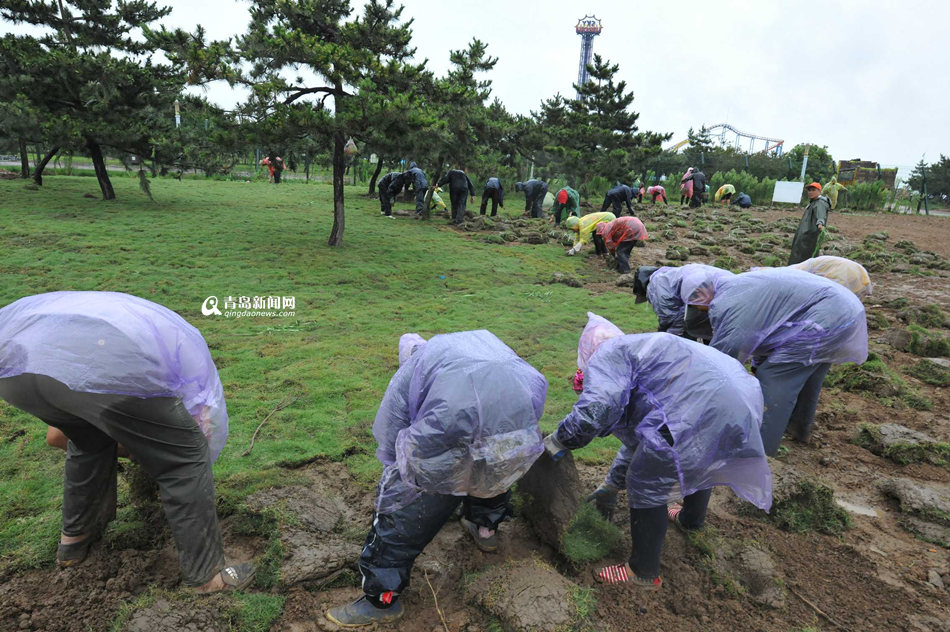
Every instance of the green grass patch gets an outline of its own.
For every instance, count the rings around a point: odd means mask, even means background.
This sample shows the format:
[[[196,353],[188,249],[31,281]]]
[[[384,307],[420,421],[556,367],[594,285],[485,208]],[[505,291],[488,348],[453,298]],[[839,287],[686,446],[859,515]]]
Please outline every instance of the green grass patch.
[[[817,531],[824,534],[837,535],[851,527],[851,520],[847,513],[835,504],[831,488],[817,481],[802,480],[797,483],[794,492],[784,499],[776,502],[768,515],[770,520],[780,528],[787,531],[798,533]]]
[[[235,594],[233,598],[234,604],[230,612],[231,628],[235,632],[267,632],[282,613],[285,600],[284,596],[271,594],[249,593],[244,592]]]
[[[919,362],[908,370],[908,374],[930,385],[944,387],[950,385],[950,369],[927,359],[921,359]]]
[[[908,330],[911,334],[911,338],[909,350],[916,355],[926,357],[939,357],[950,356],[950,338],[939,332],[931,331],[917,325],[909,325]]]
[[[575,564],[580,564],[601,559],[613,552],[621,549],[623,545],[623,537],[621,531],[613,524],[601,516],[593,504],[584,502],[580,507],[567,530],[562,537],[562,545],[561,549],[566,558]]]
[[[724,546],[724,539],[714,527],[707,526],[703,529],[687,531],[686,536],[690,545],[698,551],[700,555],[698,565],[700,569],[707,574],[714,585],[722,587],[729,596],[736,597],[741,595],[744,591],[740,583],[728,573],[723,571],[716,562]]]
[[[918,410],[926,410],[932,407],[932,403],[910,386],[876,354],[872,352],[863,364],[848,363],[832,367],[827,376],[825,382],[828,386],[851,392],[865,393],[887,406],[898,408],[905,406]]]
[[[856,444],[874,453],[889,459],[901,465],[907,465],[913,463],[927,463],[950,469],[950,443],[943,442],[921,443],[916,444],[906,443],[899,443],[886,446],[882,445],[880,427],[872,424],[861,424],[855,440]]]

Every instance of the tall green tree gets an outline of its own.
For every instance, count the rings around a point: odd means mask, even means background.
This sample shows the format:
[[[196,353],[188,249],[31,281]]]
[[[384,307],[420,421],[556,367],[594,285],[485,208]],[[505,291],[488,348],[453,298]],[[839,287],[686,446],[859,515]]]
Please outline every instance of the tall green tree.
[[[641,166],[661,151],[660,144],[672,135],[638,131],[637,120],[640,115],[630,109],[634,99],[633,91],[628,91],[625,81],[614,81],[620,66],[607,62],[595,53],[593,63],[587,67],[592,81],[576,87],[578,98],[567,100],[558,95],[542,103],[541,112],[535,116],[537,125],[550,138],[542,149],[551,156],[552,167],[581,188],[587,187],[596,175],[611,181],[623,179],[636,167]]]
[[[105,166],[103,147],[145,155],[150,153],[155,120],[151,114],[158,111],[171,113],[171,105],[184,81],[184,76],[170,65],[152,63],[153,46],[137,30],[167,15],[171,11],[146,0],[0,0],[0,17],[15,24],[27,24],[39,28],[40,34],[8,34],[0,40],[0,55],[7,73],[0,82],[0,96],[5,98],[12,93],[26,98],[45,127],[47,136],[57,136],[56,143],[84,149],[92,159],[103,198],[114,199],[115,194]]]
[[[808,162],[806,166],[805,183],[816,181],[824,184],[836,171],[836,164],[827,147],[813,144],[797,144],[785,155],[791,162],[791,172],[788,177],[796,180],[800,177],[806,149],[808,153]]]
[[[344,182],[345,162],[344,147],[348,137],[361,132],[383,112],[408,107],[411,96],[385,84],[380,78],[388,78],[391,86],[397,76],[422,72],[407,61],[415,52],[411,46],[411,22],[401,22],[402,6],[397,7],[392,0],[371,0],[365,4],[361,15],[353,19],[349,0],[251,0],[251,20],[247,33],[236,41],[240,55],[251,68],[238,79],[250,84],[258,97],[270,103],[274,112],[297,103],[306,103],[309,107],[296,109],[293,114],[303,117],[315,133],[332,139],[332,176],[334,196],[334,220],[328,242],[332,247],[342,245],[345,226]],[[192,53],[195,74],[227,72],[217,56]]]

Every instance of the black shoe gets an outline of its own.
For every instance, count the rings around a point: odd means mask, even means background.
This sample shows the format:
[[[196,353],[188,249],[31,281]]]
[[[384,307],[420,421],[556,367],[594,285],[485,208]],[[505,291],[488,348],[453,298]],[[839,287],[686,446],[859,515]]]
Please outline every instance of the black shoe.
[[[463,526],[473,538],[477,547],[483,552],[492,553],[497,551],[498,545],[497,529],[489,538],[484,538],[479,535],[479,527],[472,522],[463,517],[459,520]]]
[[[377,608],[364,595],[352,603],[329,609],[326,613],[327,619],[334,623],[343,627],[358,627],[382,623],[390,623],[399,619],[404,614],[404,608],[401,602],[397,602],[388,608]]]

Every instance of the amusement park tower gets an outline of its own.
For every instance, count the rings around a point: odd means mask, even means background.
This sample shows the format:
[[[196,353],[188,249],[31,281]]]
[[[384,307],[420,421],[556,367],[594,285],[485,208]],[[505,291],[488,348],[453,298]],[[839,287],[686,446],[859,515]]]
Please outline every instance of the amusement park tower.
[[[589,80],[587,66],[592,63],[593,51],[593,41],[594,37],[600,34],[602,30],[601,21],[594,16],[586,16],[578,20],[575,29],[576,33],[581,36],[581,45],[578,72],[577,81],[578,86],[582,85]],[[580,96],[578,92],[577,99]]]

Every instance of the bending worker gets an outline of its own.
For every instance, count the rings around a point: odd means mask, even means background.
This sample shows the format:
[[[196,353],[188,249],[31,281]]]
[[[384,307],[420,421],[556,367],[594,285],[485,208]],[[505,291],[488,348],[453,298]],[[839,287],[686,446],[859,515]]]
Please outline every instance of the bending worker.
[[[157,484],[178,550],[183,583],[201,593],[248,586],[255,573],[252,564],[226,565],[215,506],[211,465],[222,450],[228,433],[228,421],[222,385],[202,334],[174,312],[144,299],[114,292],[55,292],[22,298],[0,310],[0,398],[60,430],[68,438],[62,513],[62,533],[56,557],[62,567],[81,563],[115,515],[117,491],[117,446],[120,442]]]
[[[836,282],[854,293],[859,297],[871,296],[873,287],[868,272],[862,265],[854,261],[841,257],[826,255],[812,258],[797,264],[785,267],[788,269],[795,269],[818,275]],[[768,268],[754,267],[750,271]]]
[[[611,221],[598,223],[595,229],[595,234],[603,240],[606,250],[616,255],[618,270],[622,275],[631,272],[629,260],[632,249],[638,241],[644,241],[648,239],[648,234],[641,220],[635,217],[620,217]]]
[[[537,179],[532,179],[525,182],[516,182],[516,192],[524,192],[526,201],[525,208],[525,212],[533,218],[539,218],[543,216],[542,204],[548,189],[547,183]]]
[[[579,218],[574,216],[568,217],[564,222],[564,227],[576,233],[572,248],[567,253],[570,257],[579,252],[585,244],[593,240],[595,245],[595,250],[597,254],[606,254],[606,248],[601,237],[594,232],[598,224],[612,221],[616,218],[614,214],[609,212],[601,212],[597,213],[591,213]]]
[[[745,363],[751,359],[766,402],[761,434],[766,454],[772,456],[776,454],[786,427],[797,441],[806,442],[810,436],[822,383],[831,365],[846,362],[864,363],[869,353],[865,307],[854,294],[836,282],[802,271],[779,268],[759,270],[721,279],[697,292],[686,312],[686,330],[695,337],[711,338],[711,346]]]
[[[740,192],[737,196],[734,197],[730,204],[730,205],[737,205],[741,208],[749,208],[752,206],[752,202],[750,196],[744,192]]]
[[[575,216],[579,216],[579,192],[572,188],[566,186],[559,190],[555,197],[555,201],[551,209],[555,225],[560,225],[563,212],[566,217]]]
[[[622,215],[622,205],[626,205],[627,210],[633,215],[635,214],[632,207],[631,202],[636,196],[633,190],[628,186],[618,182],[615,186],[608,191],[604,199],[601,210],[602,213],[607,210],[608,206],[612,206],[613,213],[618,217]]]
[[[474,203],[475,190],[472,182],[463,169],[451,169],[440,180],[436,186],[440,186],[448,184],[450,201],[452,208],[452,223],[457,224],[461,224],[464,219],[466,208],[466,201],[468,197]]]
[[[400,193],[403,188],[404,181],[402,172],[389,172],[378,181],[378,192],[381,208],[381,214],[392,218],[392,200]]]
[[[496,177],[490,177],[484,185],[480,209],[480,214],[485,215],[488,202],[490,199],[492,203],[491,217],[496,216],[498,207],[504,208],[504,190],[500,180]]]
[[[414,188],[415,194],[415,208],[417,216],[423,214],[428,183],[425,173],[418,167],[416,162],[411,162],[407,171],[402,174],[407,187],[411,183]]]
[[[684,336],[691,340],[695,339],[685,333],[685,320],[686,302],[682,291],[683,279],[692,279],[687,286],[697,283],[697,279],[710,279],[714,281],[722,278],[734,276],[730,271],[703,264],[689,264],[679,267],[658,267],[642,266],[637,269],[633,292],[636,297],[635,303],[641,303],[648,300],[658,319],[658,331]]]
[[[771,505],[771,476],[759,433],[763,407],[760,387],[740,363],[709,347],[663,333],[626,335],[603,318],[590,314],[578,348],[578,363],[584,374],[581,396],[554,433],[544,438],[546,451],[556,460],[567,450],[582,448],[595,438],[612,434],[624,444],[630,459],[625,481],[629,501],[633,550],[629,560],[595,571],[597,581],[610,584],[625,583],[648,590],[661,587],[660,558],[669,520],[689,531],[703,528],[712,486],[729,485],[738,496],[767,511]]]
[[[734,186],[730,184],[723,184],[716,192],[714,196],[714,201],[717,202],[723,201],[724,204],[728,203],[736,192],[736,190]]]
[[[400,368],[389,382],[372,429],[378,444],[377,457],[384,466],[378,489],[374,519],[359,561],[364,596],[352,603],[330,609],[326,615],[332,622],[349,627],[396,621],[404,612],[399,597],[409,584],[413,562],[451,516],[459,504],[463,503],[462,525],[482,551],[496,551],[498,526],[511,512],[509,489],[530,467],[543,451],[538,423],[548,387],[545,378],[490,332],[482,330],[434,336],[428,343],[416,334],[405,334],[400,341]]]
[[[660,185],[655,185],[647,188],[647,194],[651,196],[651,203],[655,204],[658,198],[665,203],[664,204],[668,205],[668,201],[666,196],[666,192],[664,187]]]

